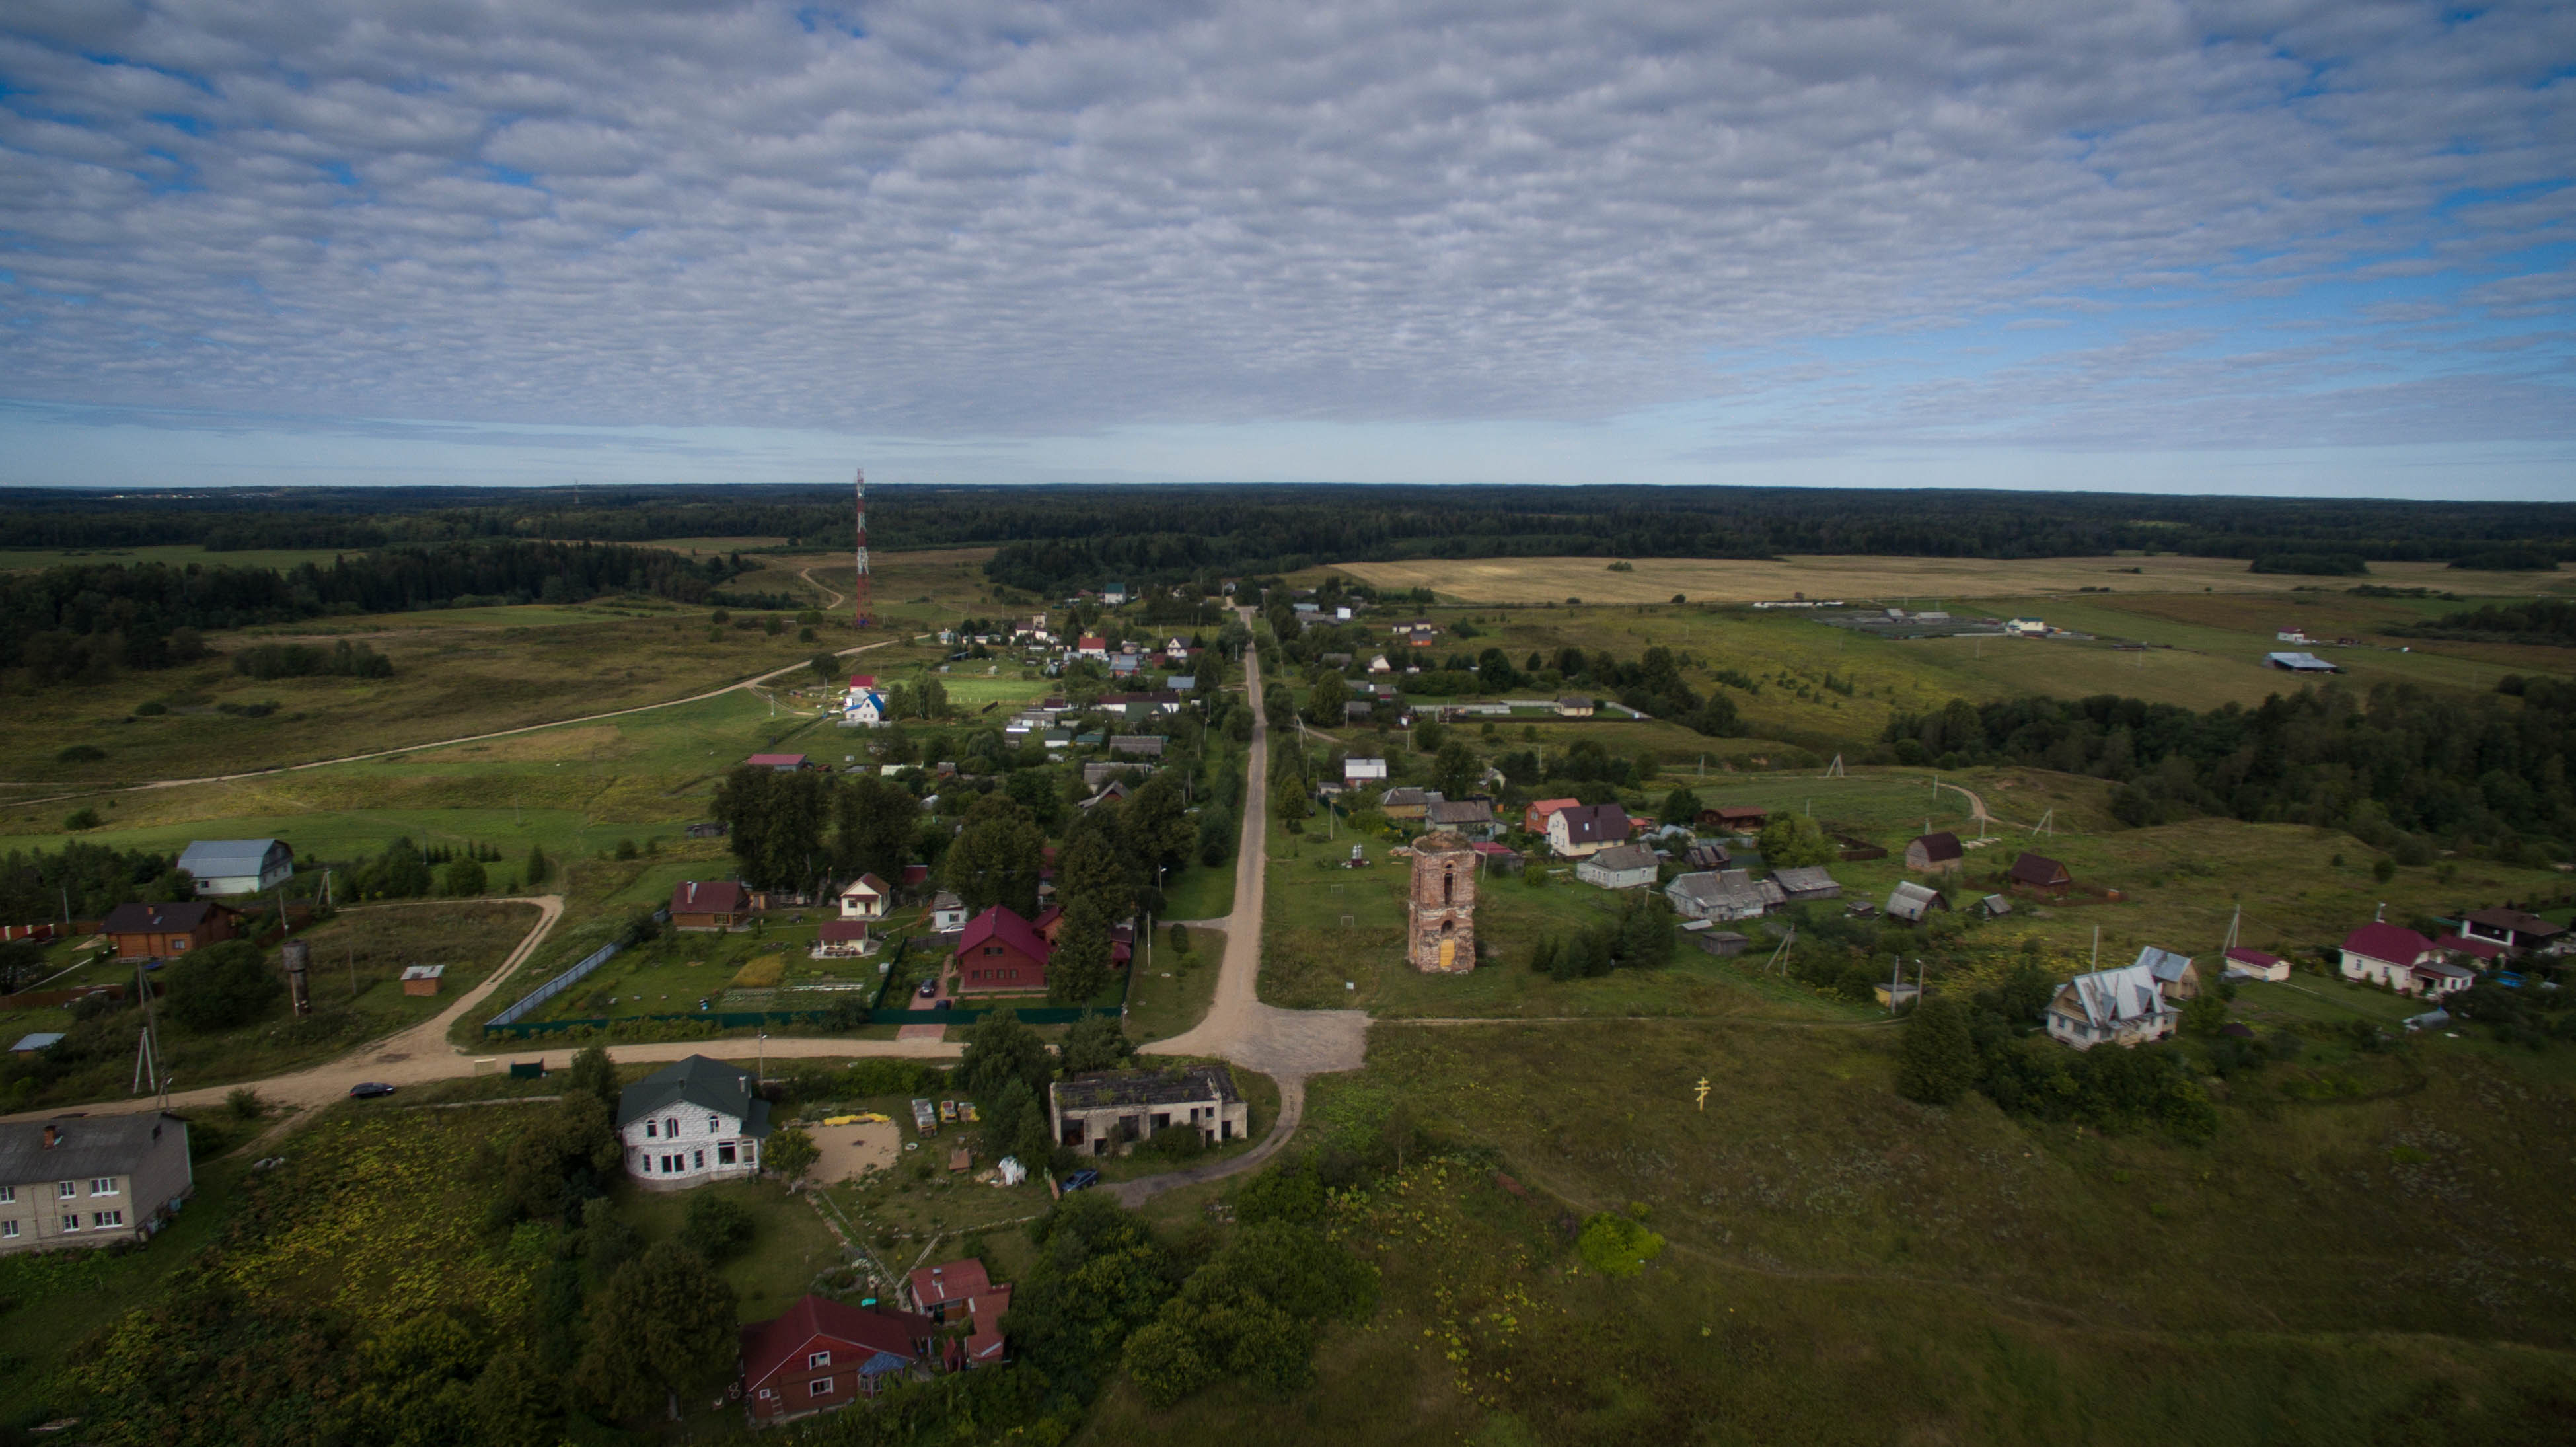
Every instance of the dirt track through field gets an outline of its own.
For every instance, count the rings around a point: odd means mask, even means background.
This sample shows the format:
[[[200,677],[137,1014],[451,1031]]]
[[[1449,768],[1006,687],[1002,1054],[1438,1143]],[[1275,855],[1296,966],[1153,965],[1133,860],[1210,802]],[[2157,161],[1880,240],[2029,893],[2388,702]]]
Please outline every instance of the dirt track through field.
[[[573,1052],[567,1048],[476,1053],[459,1050],[448,1040],[449,1029],[515,976],[549,936],[564,912],[560,895],[490,900],[537,905],[540,917],[491,977],[433,1018],[319,1065],[260,1079],[228,1082],[172,1092],[172,1107],[204,1107],[222,1104],[233,1088],[254,1088],[267,1104],[288,1108],[287,1118],[268,1133],[275,1136],[306,1113],[347,1097],[350,1087],[366,1081],[409,1087],[477,1074],[477,1061],[541,1060],[553,1070],[568,1065]],[[937,1041],[896,1041],[793,1037],[759,1043],[734,1040],[679,1041],[608,1045],[609,1056],[620,1063],[663,1063],[702,1053],[734,1057],[747,1053],[781,1059],[885,1056],[946,1060],[963,1052],[961,1046]],[[147,1097],[17,1113],[6,1120],[42,1119],[69,1114],[123,1114],[153,1109],[158,1102]],[[361,907],[402,908],[404,904]]]
[[[734,691],[759,692],[759,686],[779,676],[808,668],[808,663],[795,663],[688,697],[477,734],[233,774],[149,781],[131,785],[88,789],[40,798],[7,800],[10,806],[32,806],[115,793],[136,792],[237,781],[303,771],[521,735],[585,723],[634,715],[713,699]],[[900,641],[890,638],[837,651],[834,657],[847,657]],[[0,782],[0,787],[44,787],[48,785],[29,782]]]

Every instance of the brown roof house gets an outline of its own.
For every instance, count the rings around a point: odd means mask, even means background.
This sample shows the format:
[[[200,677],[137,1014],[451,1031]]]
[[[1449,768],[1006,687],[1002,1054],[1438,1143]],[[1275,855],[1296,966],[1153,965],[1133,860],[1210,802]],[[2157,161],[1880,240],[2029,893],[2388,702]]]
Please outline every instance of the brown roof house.
[[[1043,993],[1047,987],[1047,965],[1052,948],[1028,921],[1004,906],[995,905],[966,924],[943,974],[943,991],[952,997],[974,993],[999,994]]]
[[[892,1381],[928,1375],[939,1325],[927,1316],[875,1307],[862,1307],[807,1294],[774,1319],[748,1324],[740,1329],[741,1391],[754,1424],[778,1423],[877,1396]]]
[[[752,909],[750,895],[741,884],[730,882],[684,881],[674,887],[669,906],[670,922],[674,930],[713,931],[747,928]]]
[[[1630,831],[1630,822],[1623,808],[1615,803],[1594,806],[1578,805],[1555,810],[1547,818],[1547,837],[1552,852],[1562,857],[1583,858],[1626,842]]]
[[[2013,884],[2043,891],[2061,891],[2073,885],[2071,874],[2062,862],[2025,851],[2016,860],[2008,872],[2008,877]]]
[[[1963,848],[1955,833],[1944,831],[1923,835],[1909,842],[1905,850],[1906,869],[1917,872],[1949,872],[1958,870],[1962,866]]]
[[[112,908],[100,926],[100,933],[112,940],[119,961],[174,958],[234,936],[238,912],[220,903],[200,900],[174,904],[129,903]]]

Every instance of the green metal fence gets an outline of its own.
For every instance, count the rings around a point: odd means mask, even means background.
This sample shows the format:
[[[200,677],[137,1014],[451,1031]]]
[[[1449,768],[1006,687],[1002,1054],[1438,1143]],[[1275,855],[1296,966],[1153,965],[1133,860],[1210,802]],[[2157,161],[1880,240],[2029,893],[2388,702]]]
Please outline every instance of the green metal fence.
[[[725,1029],[761,1028],[774,1025],[816,1025],[832,1023],[836,1012],[829,1010],[795,1010],[791,1011],[674,1012],[612,1017],[596,1017],[486,1025],[485,1034],[517,1039],[560,1034],[578,1028],[604,1030],[625,1023],[701,1022]],[[965,1026],[978,1022],[993,1011],[954,1008],[922,1010],[870,1010],[856,1024]],[[1116,1007],[1026,1007],[1013,1011],[1022,1023],[1033,1025],[1070,1024],[1092,1014],[1115,1015]]]

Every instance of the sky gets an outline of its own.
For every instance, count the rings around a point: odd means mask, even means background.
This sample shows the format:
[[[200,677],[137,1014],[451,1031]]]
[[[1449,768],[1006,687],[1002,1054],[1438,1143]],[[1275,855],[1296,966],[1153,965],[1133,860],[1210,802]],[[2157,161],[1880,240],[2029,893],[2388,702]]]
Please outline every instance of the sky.
[[[1920,0],[1880,8],[1825,0],[1302,0],[1260,5],[946,0],[844,6],[536,0],[12,0],[0,9],[0,485],[807,482],[990,482],[1243,480],[1949,486],[2576,500],[2576,6],[2333,0]]]

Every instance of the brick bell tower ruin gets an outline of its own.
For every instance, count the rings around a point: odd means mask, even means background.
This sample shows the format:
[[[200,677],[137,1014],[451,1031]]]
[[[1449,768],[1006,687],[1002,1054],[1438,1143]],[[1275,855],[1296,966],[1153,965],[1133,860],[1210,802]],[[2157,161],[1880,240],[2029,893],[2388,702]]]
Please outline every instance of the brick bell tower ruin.
[[[1477,880],[1477,858],[1460,834],[1436,830],[1415,840],[1408,911],[1408,955],[1418,971],[1438,973],[1465,973],[1475,969],[1474,914]]]

